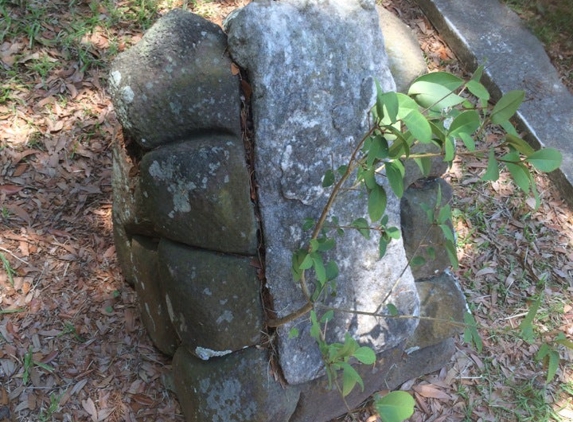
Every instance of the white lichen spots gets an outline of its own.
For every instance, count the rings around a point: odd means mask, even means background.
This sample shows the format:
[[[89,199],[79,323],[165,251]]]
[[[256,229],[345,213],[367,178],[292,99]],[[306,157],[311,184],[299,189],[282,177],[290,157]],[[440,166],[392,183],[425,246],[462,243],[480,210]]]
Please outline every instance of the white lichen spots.
[[[220,305],[225,305],[228,301],[228,299],[223,299],[219,301]]]
[[[152,81],[148,81],[147,83],[146,81],[145,87],[150,90],[152,90],[154,85]]]
[[[215,175],[216,170],[217,170],[221,167],[221,163],[219,162],[211,162],[213,163],[209,163],[209,172],[211,175]]]
[[[184,333],[188,331],[188,327],[186,323],[185,317],[183,313],[179,313],[179,331],[180,333]]]
[[[172,322],[174,322],[175,318],[171,301],[168,294],[166,294],[165,297],[165,301],[167,309],[168,314],[171,321]]]
[[[154,322],[153,316],[150,310],[148,303],[145,303],[145,309],[152,323],[153,329],[152,327],[152,331],[156,331],[155,320]]]
[[[124,86],[120,91],[122,98],[126,104],[130,104],[134,99],[135,95],[131,87],[129,86]]]
[[[169,105],[170,108],[173,113],[178,114],[180,113],[181,109],[181,104],[172,102],[170,102]]]
[[[204,178],[203,176],[202,183],[202,189],[206,189],[207,187],[208,178],[205,176]]]
[[[212,295],[212,293],[210,289],[209,288],[205,288],[203,291],[204,294],[210,296]]]
[[[212,357],[219,357],[227,355],[233,352],[231,351],[233,350],[228,350],[218,351],[205,348],[197,346],[195,350],[195,354],[201,359],[204,360],[208,360]],[[203,390],[203,386],[199,386],[202,388]]]
[[[141,138],[141,143],[145,145],[147,142],[148,141],[144,138]]]
[[[224,183],[227,184],[228,184],[230,180],[229,175],[225,175],[224,179]]]
[[[223,322],[228,322],[228,323],[232,322],[234,318],[233,314],[230,310],[226,310],[217,318],[216,323],[216,324],[220,324]]]
[[[116,70],[116,71],[111,72],[111,77],[110,79],[112,83],[113,84],[118,87],[121,81],[122,77],[120,72]]]

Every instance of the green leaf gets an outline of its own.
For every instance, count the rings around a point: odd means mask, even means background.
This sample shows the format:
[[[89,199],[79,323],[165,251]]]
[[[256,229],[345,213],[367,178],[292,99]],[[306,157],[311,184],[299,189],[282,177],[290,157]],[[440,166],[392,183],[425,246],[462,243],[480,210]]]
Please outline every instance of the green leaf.
[[[573,350],[573,341],[567,339],[563,333],[559,333],[556,338],[555,341],[555,343],[562,345],[568,348]]]
[[[321,255],[317,253],[313,253],[311,254],[310,254],[312,258],[314,270],[316,274],[317,279],[322,286],[327,280],[326,274],[326,270],[324,265],[323,260]]]
[[[534,149],[524,140],[518,136],[508,133],[506,136],[505,142],[516,150],[525,155],[529,156],[534,153]]]
[[[397,161],[386,162],[386,175],[392,189],[396,195],[400,198],[403,196],[404,190],[404,178],[405,170],[403,164],[399,160],[395,160]]]
[[[387,306],[388,313],[392,316],[395,317],[399,315],[398,309],[397,308],[394,304],[388,303]]]
[[[480,127],[481,121],[480,117],[477,111],[473,110],[468,110],[458,115],[452,122],[449,128],[449,135],[455,137],[460,137],[460,134],[464,133],[470,135],[471,135]]]
[[[454,160],[456,151],[455,138],[448,136],[445,141],[444,146],[444,161],[450,163]]]
[[[345,362],[342,362],[339,364],[343,371],[343,396],[345,397],[353,390],[354,386],[358,383],[361,387],[362,391],[364,390],[364,386],[363,381],[361,377],[351,365]]]
[[[372,166],[376,160],[379,160],[387,158],[389,153],[387,140],[380,136],[371,137],[371,141],[367,156],[367,166]]]
[[[399,107],[397,117],[398,119],[402,119],[408,114],[412,111],[419,111],[419,106],[413,99],[406,95],[401,93],[396,93],[397,99],[398,99]]]
[[[495,153],[494,149],[490,149],[489,152],[488,165],[487,169],[485,173],[481,178],[485,181],[495,181],[499,179],[499,168],[497,160],[495,157]]]
[[[462,86],[464,82],[464,80],[450,73],[446,72],[432,72],[419,76],[413,83],[422,82],[422,81],[435,84],[440,85],[446,88],[451,91],[455,90]]]
[[[429,175],[432,167],[432,161],[430,157],[422,157],[418,158],[414,158],[414,160],[418,166],[423,176],[426,177]]]
[[[535,301],[531,304],[527,314],[519,326],[521,336],[523,340],[529,343],[533,342],[535,338],[533,327],[533,322],[541,303],[542,296],[538,296]]]
[[[346,165],[342,165],[338,167],[337,171],[339,174],[339,175],[343,176],[346,172],[348,168],[348,166]]]
[[[335,261],[329,261],[326,266],[326,272],[327,280],[333,280],[337,278],[339,274],[339,270],[337,265]]]
[[[387,120],[391,123],[395,123],[397,117],[399,106],[398,98],[395,92],[390,92],[382,93],[380,86],[377,81],[377,97],[376,108],[378,115],[379,119]]]
[[[414,137],[423,143],[430,143],[432,139],[432,129],[428,121],[424,115],[417,110],[413,110],[402,118],[407,127]]]
[[[395,227],[387,227],[385,230],[385,231],[389,238],[398,240],[401,236],[401,231],[399,228]]]
[[[315,224],[315,220],[313,219],[308,218],[303,221],[302,231],[307,231],[313,228]]]
[[[388,153],[389,158],[394,159],[398,159],[404,155],[409,156],[409,146],[407,142],[404,138],[396,138],[390,147]]]
[[[527,168],[523,164],[519,164],[511,163],[507,162],[506,165],[512,177],[515,182],[525,193],[529,192],[531,184],[531,176]]]
[[[377,397],[374,403],[375,408],[383,422],[402,422],[411,417],[414,412],[415,401],[411,395],[404,391],[393,391],[382,397]]]
[[[298,328],[294,327],[292,327],[289,331],[289,333],[288,338],[291,339],[298,338],[300,333]]]
[[[322,182],[322,187],[328,187],[333,185],[335,181],[334,172],[330,169],[326,171]]]
[[[479,82],[481,80],[483,73],[484,69],[484,65],[483,64],[479,66],[478,66],[472,75],[470,80]]]
[[[313,264],[313,260],[310,254],[307,254],[299,265],[298,269],[302,270],[306,270],[311,268]]]
[[[457,252],[455,242],[449,240],[447,241],[446,241],[444,245],[446,249],[447,254],[450,261],[450,263],[455,270],[459,269],[459,264],[457,256]]]
[[[417,255],[419,256],[415,256],[411,261],[411,266],[414,267],[418,267],[423,265],[427,262],[426,261],[424,258],[424,257]]]
[[[324,324],[330,321],[334,318],[334,312],[333,310],[329,310],[323,314],[320,320],[320,323]]]
[[[538,171],[545,172],[550,172],[556,170],[560,166],[562,161],[562,157],[561,153],[557,150],[553,148],[545,148],[535,152],[527,157],[526,161],[535,167]]]
[[[460,133],[459,136],[462,140],[467,149],[471,152],[475,151],[476,148],[474,138],[466,133]]]
[[[310,333],[311,337],[315,339],[320,345],[321,339],[321,333],[320,326],[318,322],[316,312],[312,309],[310,314],[311,318],[311,326]]]
[[[358,218],[352,222],[351,226],[356,228],[362,236],[366,239],[370,239],[370,232],[369,225],[366,219],[364,218]]]
[[[387,198],[385,190],[381,186],[377,185],[369,191],[368,196],[368,211],[371,221],[375,222],[379,220],[383,215],[385,211],[387,202]]]
[[[408,93],[418,104],[425,108],[428,108],[432,110],[440,111],[446,108],[455,106],[465,101],[465,99],[456,94],[450,89],[438,83],[418,80],[411,85]]]
[[[385,254],[390,240],[389,237],[385,236],[381,236],[380,238],[379,245],[379,257],[382,258]]]
[[[477,80],[471,79],[473,80],[468,81],[466,85],[469,91],[480,100],[482,107],[486,106],[490,98],[490,95],[487,89]]]
[[[437,220],[439,224],[443,224],[447,222],[449,220],[451,220],[451,208],[449,204],[447,204],[440,208],[438,215]]]
[[[323,252],[328,251],[334,248],[336,244],[335,240],[331,238],[322,238],[318,240],[318,246],[317,250]]]
[[[477,324],[472,314],[467,311],[464,315],[464,321],[466,325],[464,332],[464,342],[472,344],[476,347],[477,351],[481,353],[483,347],[483,343],[481,338],[477,330]]]
[[[500,124],[510,119],[514,115],[524,99],[525,94],[524,91],[518,90],[513,90],[515,91],[510,91],[503,95],[494,107],[492,112],[490,116],[492,123],[496,124]]]
[[[376,359],[376,356],[374,351],[369,347],[364,346],[359,348],[353,353],[353,357],[357,359],[359,361],[364,364],[370,365],[375,363]]]
[[[375,172],[374,168],[368,168],[367,170],[363,172],[362,177],[363,177],[364,183],[368,189],[372,189],[377,186],[377,185],[375,177]]]
[[[560,358],[558,352],[549,345],[544,342],[540,347],[536,356],[536,360],[543,360],[546,365],[547,365],[548,369],[546,380],[547,383],[551,382],[555,376],[558,368]]]

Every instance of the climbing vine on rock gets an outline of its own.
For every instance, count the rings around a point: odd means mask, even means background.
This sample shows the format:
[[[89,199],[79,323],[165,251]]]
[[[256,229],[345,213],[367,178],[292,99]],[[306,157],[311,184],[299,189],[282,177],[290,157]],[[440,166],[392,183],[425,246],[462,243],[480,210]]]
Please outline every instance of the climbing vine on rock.
[[[423,75],[414,82],[406,94],[378,90],[376,103],[372,110],[370,128],[353,150],[347,163],[324,174],[322,187],[332,191],[318,219],[308,219],[303,222],[303,230],[311,232],[306,246],[294,252],[292,258],[292,274],[306,298],[306,303],[293,313],[268,322],[269,326],[276,327],[310,314],[312,336],[319,346],[330,384],[337,388],[343,398],[357,385],[363,387],[362,379],[350,364],[353,360],[372,365],[376,360],[374,350],[361,346],[347,333],[344,343],[327,343],[325,333],[335,312],[354,312],[350,310],[328,308],[322,304],[326,295],[336,292],[338,266],[336,262],[327,260],[325,253],[335,248],[338,236],[343,236],[346,230],[356,230],[367,240],[374,231],[379,234],[379,255],[383,257],[390,242],[402,235],[399,227],[388,226],[389,217],[385,214],[388,193],[381,180],[385,177],[395,196],[402,197],[405,190],[405,161],[414,160],[424,178],[429,176],[433,160],[440,159],[451,165],[456,157],[465,158],[470,157],[486,161],[487,169],[481,178],[486,182],[499,179],[500,166],[505,166],[518,187],[527,194],[533,195],[538,207],[540,200],[534,178],[534,171],[551,172],[561,165],[561,153],[553,148],[544,148],[536,151],[521,138],[510,120],[515,114],[524,99],[524,91],[509,91],[493,107],[489,105],[490,94],[480,81],[484,68],[480,66],[468,81],[448,73],[439,72]],[[451,207],[438,199],[436,208],[424,207],[428,220],[443,232],[446,250],[453,267],[457,267],[456,240],[451,224]],[[368,216],[357,216],[353,221],[341,222],[332,212],[333,203],[348,189],[361,189],[367,202]],[[414,403],[409,395],[391,393],[387,396],[375,398],[375,406],[384,421],[401,421],[412,415]],[[464,339],[481,349],[481,343],[474,318],[468,313],[465,317]],[[478,148],[476,141],[483,139],[487,128],[494,124],[504,131],[504,137],[497,143]],[[398,318],[423,318],[399,314],[393,303],[383,303],[384,311],[368,314],[375,317]],[[548,357],[552,363],[556,355],[548,346],[540,358]],[[415,256],[408,265],[419,265],[424,258]],[[317,316],[317,309],[326,311],[321,317]],[[292,328],[291,336],[298,335],[297,328]],[[429,150],[423,145],[432,146],[431,152],[418,152]],[[383,302],[387,302],[392,292],[390,291]],[[463,151],[459,148],[461,143],[466,147]],[[342,373],[342,382],[336,377]]]

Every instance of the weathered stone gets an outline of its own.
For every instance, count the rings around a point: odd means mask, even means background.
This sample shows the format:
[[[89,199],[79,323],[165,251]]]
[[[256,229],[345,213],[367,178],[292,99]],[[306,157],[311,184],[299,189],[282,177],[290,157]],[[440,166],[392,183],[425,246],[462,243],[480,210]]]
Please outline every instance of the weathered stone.
[[[159,272],[169,316],[182,343],[197,356],[203,359],[225,355],[237,350],[259,343],[263,326],[263,312],[260,297],[260,283],[257,277],[256,268],[252,262],[254,258],[218,254],[213,252],[196,249],[161,238],[158,251]]]
[[[131,240],[119,218],[116,213],[112,211],[113,235],[115,248],[118,261],[120,267],[124,278],[130,285],[134,285],[133,267],[131,263]]]
[[[226,36],[218,26],[190,12],[177,9],[169,12],[153,25],[138,44],[118,56],[113,62],[110,75],[110,92],[115,109],[124,129],[143,147],[149,149],[185,138],[194,133],[209,131],[227,133],[240,136],[240,98],[238,77],[231,74],[231,62],[226,53]]]
[[[208,362],[201,361],[188,352],[184,347],[180,347],[174,357],[173,364],[175,387],[187,422],[269,422],[288,422],[298,402],[299,392],[295,387],[283,387],[274,378],[274,374],[269,372],[269,357],[266,349],[251,348],[223,357],[214,359]]]
[[[437,344],[413,351],[408,354],[403,355],[402,359],[396,362],[384,376],[384,388],[390,390],[395,389],[405,382],[412,379],[434,372],[442,368],[448,363],[455,352],[456,348],[454,340],[450,338]]]
[[[197,138],[155,150],[146,154],[141,163],[141,190],[148,202],[150,217],[159,233],[168,238],[194,246],[217,251],[242,254],[255,254],[257,250],[257,226],[252,203],[250,199],[250,179],[246,167],[242,142],[231,136],[214,136]]]
[[[451,265],[445,247],[446,239],[440,227],[429,219],[422,205],[426,206],[435,211],[436,218],[440,208],[450,202],[452,197],[452,187],[442,179],[438,179],[424,180],[420,181],[419,185],[415,184],[411,186],[405,191],[401,203],[402,233],[407,256],[409,260],[419,256],[425,259],[424,264],[412,267],[412,272],[416,280],[432,277],[442,272]],[[441,206],[437,206],[438,193],[441,189]],[[451,219],[445,223],[451,228]]]
[[[410,154],[440,154],[430,158],[430,167],[427,175],[423,174],[419,166],[414,159],[408,159],[404,161],[405,172],[404,181],[404,186],[408,187],[413,183],[423,178],[432,179],[440,177],[448,170],[448,162],[444,161],[442,154],[441,156],[441,148],[432,143],[427,144],[417,143],[411,147]]]
[[[401,346],[385,351],[377,355],[377,361],[375,365],[364,365],[358,364],[354,367],[362,378],[366,389],[362,391],[358,385],[345,399],[344,403],[341,399],[340,392],[334,388],[329,388],[328,380],[326,376],[311,381],[301,386],[300,400],[296,410],[289,422],[317,422],[329,421],[348,412],[345,402],[352,409],[356,407],[375,392],[381,389],[386,389],[385,382],[385,376],[391,369],[395,365],[401,361],[403,352]],[[342,379],[339,379],[340,385],[342,385]]]
[[[276,312],[280,318],[298,309],[306,301],[291,276],[291,254],[303,245],[302,221],[306,218],[318,218],[331,190],[321,188],[321,180],[326,170],[346,164],[355,146],[366,131],[367,116],[375,97],[374,78],[378,79],[384,91],[395,89],[382,48],[384,44],[373,1],[292,1],[251,3],[228,22],[229,48],[234,59],[248,70],[253,91],[252,99],[255,139],[255,149],[259,202],[265,235],[267,284],[273,299]],[[418,313],[418,298],[405,256],[401,240],[392,243],[384,260],[379,260],[377,236],[366,242],[356,231],[348,230],[344,237],[338,238],[336,251],[328,257],[337,262],[340,272],[337,284],[337,296],[326,299],[329,306],[373,312],[385,306],[384,299],[398,307],[399,312],[410,315]],[[304,319],[278,328],[280,363],[287,381],[294,384],[305,382],[323,374],[323,365],[315,343],[308,333],[308,320]],[[344,333],[349,332],[362,343],[369,344],[379,351],[393,347],[412,334],[416,320],[387,320],[339,312],[329,326],[330,340],[343,340]],[[367,215],[365,200],[356,193],[347,192],[341,197],[332,210],[342,224],[348,224],[358,217]],[[390,195],[387,209],[391,225],[399,226],[399,201]],[[296,339],[289,339],[289,330],[295,323],[302,335]]]
[[[447,322],[463,323],[466,310],[466,300],[460,286],[451,272],[446,271],[440,275],[424,281],[417,282],[416,285],[420,299],[420,316],[431,318],[433,320],[421,320],[413,336],[408,340],[407,350],[420,349],[436,344],[460,334],[463,330],[460,325],[454,325]]]
[[[427,73],[427,66],[419,44],[413,31],[396,16],[392,13],[381,6],[376,6],[385,43],[385,50],[388,57],[389,65],[392,74],[396,83],[396,91],[405,93],[411,84],[415,79],[423,74]]]
[[[140,177],[132,169],[137,166],[128,155],[123,145],[119,142],[115,142],[112,146],[112,179],[114,224],[119,224],[125,227],[126,231],[132,234],[139,234],[151,236],[156,235],[152,223],[147,214],[146,210],[147,204],[141,194],[140,183]],[[131,175],[132,172],[137,175]]]
[[[134,284],[139,301],[142,321],[156,347],[168,356],[173,356],[179,343],[178,338],[168,314],[164,294],[161,287],[162,280],[159,274],[159,268],[157,248],[158,242],[142,236],[134,236],[132,239],[131,258],[135,283]]]

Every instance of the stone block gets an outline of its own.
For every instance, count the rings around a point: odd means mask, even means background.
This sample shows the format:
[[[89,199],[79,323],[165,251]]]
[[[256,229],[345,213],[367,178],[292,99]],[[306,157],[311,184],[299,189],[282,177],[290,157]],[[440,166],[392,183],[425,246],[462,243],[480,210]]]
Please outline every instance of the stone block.
[[[176,9],[167,13],[150,28],[138,44],[117,56],[111,67],[109,83],[110,92],[117,115],[125,130],[146,150],[188,137],[192,134],[208,131],[241,135],[239,78],[231,73],[231,61],[226,52],[226,37],[221,28],[199,16],[180,9]]]
[[[408,339],[407,350],[416,350],[431,346],[456,336],[463,332],[463,326],[451,324],[448,322],[464,324],[464,315],[467,310],[465,297],[458,282],[450,271],[445,272],[432,278],[416,283],[421,304],[420,317],[433,318],[429,320],[421,320],[412,338]]]
[[[170,318],[184,346],[197,356],[203,359],[224,355],[260,343],[263,326],[263,312],[260,295],[261,287],[253,261],[254,257],[226,255],[193,248],[161,238],[158,249],[159,275],[162,281],[165,300]]]
[[[409,260],[417,256],[424,258],[424,264],[412,267],[412,273],[417,281],[423,279],[432,277],[441,273],[451,265],[445,247],[445,237],[440,227],[435,224],[433,220],[440,208],[437,204],[438,193],[441,189],[441,207],[451,201],[453,191],[450,185],[442,179],[421,180],[419,184],[411,185],[405,192],[401,201],[402,232],[405,250]],[[422,204],[436,211],[431,221],[422,206]],[[451,227],[451,220],[446,223]]]
[[[255,255],[257,250],[257,224],[255,218],[253,205],[250,199],[250,179],[245,163],[243,143],[233,136],[209,136],[188,140],[149,152],[144,157],[141,163],[141,191],[147,202],[151,221],[158,232],[167,238],[193,246],[223,252]]]
[[[176,353],[173,362],[175,387],[187,422],[268,422],[288,422],[298,402],[299,392],[295,387],[282,387],[269,370],[269,355],[266,349],[249,348],[225,357],[216,358],[208,362],[200,360],[187,351],[185,347],[180,347]]]
[[[134,236],[132,240],[131,259],[133,265],[134,283],[139,302],[142,321],[156,347],[167,355],[173,356],[179,344],[179,340],[168,314],[160,276],[157,250],[158,242],[142,236]]]
[[[380,22],[380,27],[384,36],[385,50],[388,57],[389,65],[392,75],[396,83],[396,91],[406,93],[409,87],[414,80],[428,71],[426,62],[422,53],[421,48],[413,31],[395,15],[381,6],[377,5],[376,8]]]

